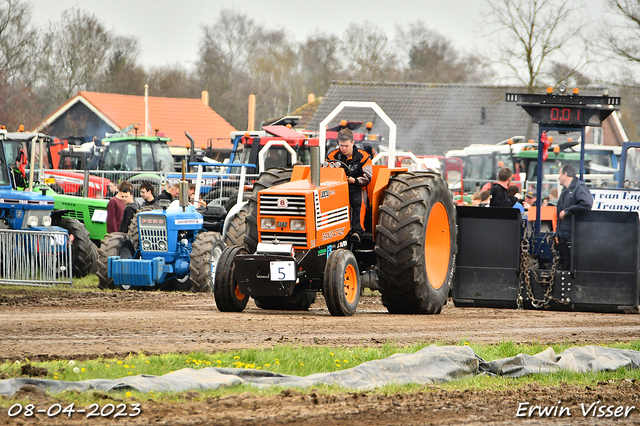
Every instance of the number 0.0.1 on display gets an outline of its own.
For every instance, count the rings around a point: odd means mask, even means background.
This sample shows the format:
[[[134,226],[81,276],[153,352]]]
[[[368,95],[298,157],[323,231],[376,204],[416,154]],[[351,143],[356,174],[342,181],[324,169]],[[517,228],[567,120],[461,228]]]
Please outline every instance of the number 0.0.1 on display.
[[[295,268],[295,262],[291,261],[271,261],[270,264],[270,281],[293,281],[296,279]]]

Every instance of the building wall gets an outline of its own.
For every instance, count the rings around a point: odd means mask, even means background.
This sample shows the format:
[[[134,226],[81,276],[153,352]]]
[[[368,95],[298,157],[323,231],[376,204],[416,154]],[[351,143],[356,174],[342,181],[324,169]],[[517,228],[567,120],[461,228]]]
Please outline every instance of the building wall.
[[[52,123],[46,132],[51,135],[59,137],[66,137],[73,136],[82,138],[87,142],[92,140],[94,136],[101,139],[105,137],[105,132],[115,132],[113,128],[103,121],[86,106],[79,101],[70,108]]]

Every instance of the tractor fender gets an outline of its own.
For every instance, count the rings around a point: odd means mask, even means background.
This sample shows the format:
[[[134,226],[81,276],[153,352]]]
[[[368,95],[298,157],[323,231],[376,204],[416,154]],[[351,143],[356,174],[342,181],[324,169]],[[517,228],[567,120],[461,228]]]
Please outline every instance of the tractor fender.
[[[234,205],[227,213],[224,223],[222,235],[223,239],[225,237],[229,227],[230,222],[237,213],[242,210],[246,210],[246,207],[248,203],[248,201],[244,201],[239,204]]]

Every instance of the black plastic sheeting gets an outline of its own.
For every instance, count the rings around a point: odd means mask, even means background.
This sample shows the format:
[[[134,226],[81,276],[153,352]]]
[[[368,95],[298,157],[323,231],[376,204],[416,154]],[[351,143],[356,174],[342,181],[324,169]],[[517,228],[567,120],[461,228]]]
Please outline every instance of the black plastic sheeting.
[[[89,390],[108,391],[136,390],[144,393],[215,389],[247,383],[259,387],[275,386],[304,388],[319,384],[338,385],[348,389],[367,390],[391,384],[437,384],[482,374],[516,377],[539,373],[544,374],[562,370],[579,372],[598,371],[613,371],[623,367],[633,369],[640,367],[640,351],[591,346],[570,348],[557,355],[551,347],[535,355],[520,354],[514,357],[488,362],[478,357],[469,346],[429,346],[415,353],[407,354],[396,354],[381,360],[370,361],[349,369],[328,373],[319,373],[304,377],[283,375],[262,370],[227,368],[182,369],[162,376],[138,375],[113,380],[95,379],[76,382],[23,378],[0,380],[0,395],[12,396],[24,385],[35,385],[45,391],[53,394],[72,390],[80,392]]]

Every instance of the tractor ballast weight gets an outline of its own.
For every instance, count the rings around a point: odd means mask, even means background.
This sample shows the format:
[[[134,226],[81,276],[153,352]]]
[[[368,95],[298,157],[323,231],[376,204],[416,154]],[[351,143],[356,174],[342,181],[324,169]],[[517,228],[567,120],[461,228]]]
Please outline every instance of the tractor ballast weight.
[[[530,208],[535,220],[522,220],[518,209],[498,208],[457,207],[458,227],[458,255],[452,295],[456,306],[494,307],[611,312],[637,312],[640,304],[639,276],[639,225],[637,212],[611,211],[579,211],[571,215],[572,237],[569,270],[559,270],[554,245],[554,234],[543,228],[542,205]],[[534,122],[539,124],[541,140],[543,131],[581,131],[584,142],[584,125],[598,126],[620,103],[620,99],[603,96],[555,95],[550,93],[546,95],[518,94],[507,94],[506,100],[516,102],[531,115]],[[542,163],[543,143],[539,141],[537,199],[541,200]],[[584,149],[581,149],[581,175],[584,171]]]
[[[342,167],[319,167],[324,151],[326,125],[345,107],[372,108],[390,128],[390,164],[394,164],[396,126],[374,102],[342,102],[320,125],[320,148],[311,150],[311,166],[295,166],[292,172],[285,169],[267,171],[261,175],[247,208],[247,230],[244,247],[230,246],[222,253],[216,272],[214,295],[220,311],[243,311],[251,295],[260,308],[303,310],[308,308],[316,292],[323,292],[330,314],[338,316],[347,316],[355,313],[361,290],[361,274],[374,268],[380,280],[383,303],[391,313],[439,313],[448,296],[455,255],[456,227],[452,196],[445,181],[438,174],[425,172],[407,173],[405,169],[374,165],[371,181],[367,188],[371,211],[361,243],[350,242],[350,210],[347,177]]]
[[[183,213],[182,207],[171,207],[165,210],[154,210],[138,214],[139,247],[136,255],[131,259],[121,259],[117,256],[109,257],[108,263],[109,277],[113,279],[113,284],[117,286],[156,287],[174,279],[180,280],[189,275],[189,268],[191,248],[196,236],[203,226],[203,216],[190,204]]]

